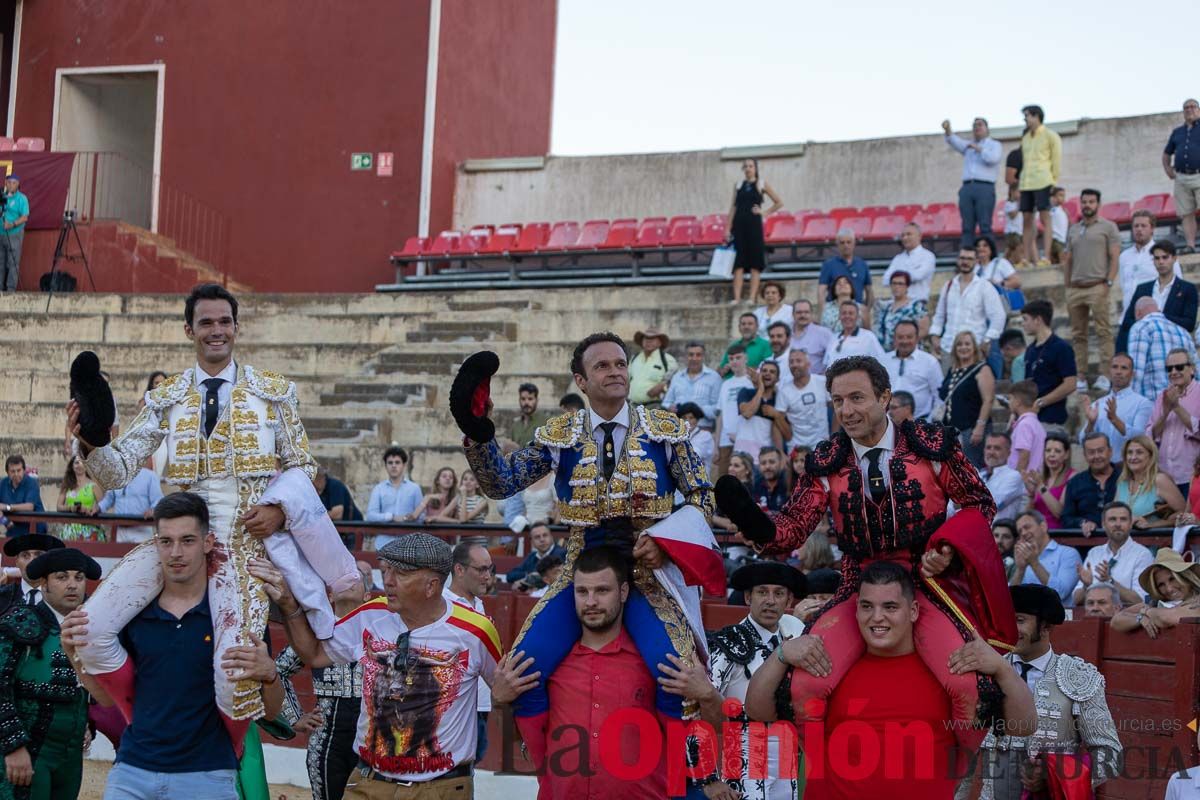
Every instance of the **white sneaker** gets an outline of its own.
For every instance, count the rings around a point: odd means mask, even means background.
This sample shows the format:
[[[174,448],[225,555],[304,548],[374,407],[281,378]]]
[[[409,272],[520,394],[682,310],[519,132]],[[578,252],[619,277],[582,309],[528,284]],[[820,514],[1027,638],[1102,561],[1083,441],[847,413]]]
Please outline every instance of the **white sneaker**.
[[[1095,390],[1103,392],[1109,392],[1111,389],[1111,384],[1109,378],[1106,376],[1100,376],[1093,382],[1092,387]]]
[[[1088,391],[1088,385],[1086,379],[1078,378],[1076,385],[1076,390],[1078,393],[1082,393],[1086,394]]]

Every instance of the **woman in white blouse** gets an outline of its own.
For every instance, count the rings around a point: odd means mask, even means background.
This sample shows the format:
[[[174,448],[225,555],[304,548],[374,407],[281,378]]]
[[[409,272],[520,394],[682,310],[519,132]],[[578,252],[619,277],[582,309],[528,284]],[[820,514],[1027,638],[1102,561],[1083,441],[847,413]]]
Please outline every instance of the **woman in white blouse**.
[[[764,283],[759,295],[766,304],[755,309],[753,313],[758,322],[758,335],[763,338],[768,338],[768,329],[772,323],[781,322],[787,324],[790,331],[793,321],[793,311],[792,304],[784,304],[785,290],[781,283],[772,280]]]

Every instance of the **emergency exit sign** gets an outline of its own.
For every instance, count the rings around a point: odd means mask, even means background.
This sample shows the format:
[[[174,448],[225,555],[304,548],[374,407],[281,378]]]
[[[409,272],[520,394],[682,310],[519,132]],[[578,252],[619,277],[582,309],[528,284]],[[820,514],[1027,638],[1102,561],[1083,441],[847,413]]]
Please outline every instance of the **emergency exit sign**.
[[[370,171],[373,167],[373,154],[368,152],[366,153],[352,153],[351,166],[352,171]]]

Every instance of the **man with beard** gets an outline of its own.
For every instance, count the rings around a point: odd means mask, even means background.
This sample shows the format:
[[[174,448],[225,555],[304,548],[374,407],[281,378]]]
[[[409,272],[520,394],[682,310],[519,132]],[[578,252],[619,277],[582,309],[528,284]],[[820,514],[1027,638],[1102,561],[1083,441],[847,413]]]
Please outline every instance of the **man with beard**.
[[[61,644],[59,626],[65,616],[83,603],[87,580],[99,580],[101,570],[97,562],[77,549],[55,548],[41,554],[28,565],[28,577],[42,584],[43,600],[34,606],[15,604],[0,616],[0,709],[0,737],[5,755],[5,774],[0,786],[0,799],[31,798],[38,800],[75,800],[81,786],[84,737],[87,725],[87,693],[80,687]]]
[[[585,337],[575,348],[570,367],[577,387],[587,395],[591,409],[555,418],[537,430],[531,445],[506,456],[496,443],[490,415],[490,382],[500,365],[494,353],[480,352],[466,359],[450,391],[450,409],[464,436],[464,452],[486,495],[495,499],[507,498],[555,470],[559,519],[570,528],[565,567],[527,618],[512,647],[533,658],[540,682],[515,702],[516,723],[535,762],[545,756],[548,703],[545,685],[581,635],[572,601],[575,561],[592,547],[615,546],[633,566],[630,592],[625,611],[626,628],[653,675],[670,653],[687,660],[705,656],[699,587],[723,595],[726,572],[711,529],[712,493],[706,470],[691,444],[686,424],[670,412],[629,403],[629,367],[623,340],[606,331]],[[676,720],[690,713],[682,699],[659,691],[656,708]],[[683,496],[683,505],[675,511],[676,491]]]
[[[1105,680],[1095,666],[1078,657],[1056,653],[1051,646],[1050,630],[1065,621],[1065,612],[1058,594],[1050,587],[1029,584],[1011,587],[1019,636],[1015,651],[1008,658],[1014,671],[1033,693],[1037,716],[1036,732],[1029,737],[988,734],[983,743],[984,765],[981,800],[1017,800],[1022,797],[1070,797],[1091,796],[1095,788],[1119,772],[1123,749],[1105,698]]]
[[[477,700],[479,680],[490,684],[501,650],[498,632],[488,618],[442,595],[453,564],[450,545],[425,533],[411,533],[388,543],[378,554],[383,568],[386,597],[370,601],[339,620],[331,639],[318,642],[282,574],[265,560],[255,560],[249,567],[284,615],[289,641],[303,662],[315,668],[358,662],[363,668],[362,704],[355,743],[361,766],[351,777],[345,796],[350,800],[378,800],[400,796],[398,784],[417,787],[408,797],[450,800],[473,797],[472,775],[477,743]]]
[[[842,429],[807,456],[805,472],[782,511],[768,516],[737,482],[723,477],[717,484],[720,507],[743,534],[768,541],[758,549],[766,556],[785,555],[801,545],[831,511],[842,559],[843,580],[833,601],[824,608],[802,638],[810,667],[821,652],[829,651],[832,670],[796,672],[791,683],[792,704],[798,720],[810,710],[809,700],[826,700],[865,650],[863,639],[855,634],[854,618],[860,574],[867,565],[878,560],[897,561],[920,573],[918,653],[952,700],[954,730],[964,748],[973,749],[1001,708],[1000,690],[991,675],[953,674],[946,668],[950,654],[979,634],[992,645],[1010,648],[1016,638],[1005,574],[989,528],[997,506],[950,428],[914,420],[897,427],[886,414],[891,395],[887,371],[872,357],[854,357],[833,362],[826,374],[835,414]],[[947,506],[952,501],[961,509],[947,521]]]
[[[780,371],[776,362],[764,361],[757,371],[750,371],[753,388],[742,389],[738,395],[738,410],[741,417],[733,450],[749,453],[757,466],[759,453],[765,448],[773,447],[780,449],[791,439],[793,431],[787,416],[784,398],[779,397]]]
[[[552,416],[551,411],[538,411],[539,395],[539,390],[536,384],[524,382],[518,388],[519,415],[514,420],[510,429],[510,440],[518,447],[523,446],[532,440],[533,432]]]
[[[751,757],[749,719],[742,708],[751,678],[782,643],[803,633],[805,625],[789,612],[796,599],[805,596],[805,576],[798,570],[783,563],[763,561],[749,564],[738,569],[731,577],[732,588],[743,592],[750,608],[748,616],[740,622],[709,634],[709,671],[700,666],[678,663],[664,669],[667,677],[659,681],[667,691],[689,697],[699,702],[703,720],[719,730],[727,718],[723,707],[727,699],[737,699],[740,710],[736,718],[743,724],[740,768],[723,778],[745,800],[791,800],[796,797],[800,769],[795,757],[796,750],[777,738],[768,742],[764,762]],[[789,757],[790,763],[784,766],[781,751]]]

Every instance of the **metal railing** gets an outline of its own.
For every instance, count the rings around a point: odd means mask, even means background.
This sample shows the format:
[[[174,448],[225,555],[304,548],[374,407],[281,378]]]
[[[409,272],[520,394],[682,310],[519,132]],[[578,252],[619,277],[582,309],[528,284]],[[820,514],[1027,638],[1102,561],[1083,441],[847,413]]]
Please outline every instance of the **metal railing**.
[[[228,279],[228,259],[231,221],[229,216],[164,180],[149,167],[117,152],[85,151],[76,153],[65,210],[77,212],[79,222],[98,220],[121,220],[171,239],[179,250],[223,272]],[[157,210],[154,202],[157,195]]]

